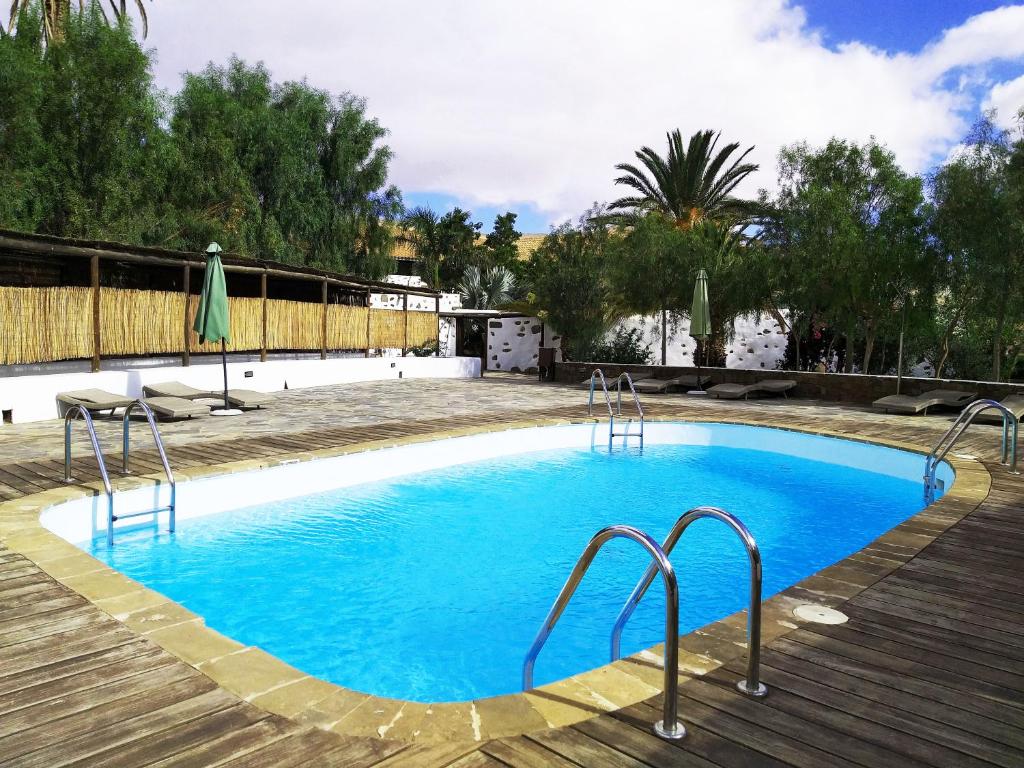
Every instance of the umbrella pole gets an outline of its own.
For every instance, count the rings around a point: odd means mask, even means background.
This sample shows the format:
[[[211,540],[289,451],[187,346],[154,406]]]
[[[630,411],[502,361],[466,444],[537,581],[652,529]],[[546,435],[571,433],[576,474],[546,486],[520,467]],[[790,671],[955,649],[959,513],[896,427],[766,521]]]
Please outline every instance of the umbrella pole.
[[[222,361],[224,381],[224,410],[229,410],[228,391],[228,380],[226,362],[226,344],[224,338],[221,339],[222,355]]]

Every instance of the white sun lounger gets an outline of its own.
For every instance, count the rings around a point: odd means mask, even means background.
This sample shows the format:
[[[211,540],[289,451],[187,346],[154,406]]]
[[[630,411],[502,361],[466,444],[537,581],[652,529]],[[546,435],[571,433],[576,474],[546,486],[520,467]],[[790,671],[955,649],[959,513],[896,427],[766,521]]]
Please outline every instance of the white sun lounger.
[[[795,380],[777,379],[769,379],[746,385],[731,383],[718,384],[707,389],[707,394],[720,399],[746,399],[751,395],[755,396],[761,393],[780,394],[788,398],[787,392],[797,386]]]
[[[637,374],[630,373],[634,385],[639,381],[649,380],[653,375],[650,373],[642,372]],[[609,388],[614,388],[615,377],[606,374],[606,380]],[[589,388],[591,379],[589,375],[588,377],[580,382],[580,386],[584,388]],[[599,381],[595,383],[595,387],[599,388]]]
[[[135,400],[126,396],[118,395],[98,389],[88,389],[57,394],[57,399],[64,412],[72,406],[79,405],[92,412],[108,411],[112,414],[116,409],[129,407]],[[209,407],[178,397],[147,397],[142,400],[159,418],[170,419],[181,419],[209,415]]]
[[[699,377],[695,375],[681,375],[668,379],[648,378],[638,381],[634,380],[634,389],[639,392],[650,394],[659,394],[668,392],[671,388],[676,387],[690,389],[696,388],[710,381],[709,377]]]
[[[223,391],[202,390],[177,382],[165,382],[144,386],[143,391],[147,396],[160,397],[174,397],[188,400],[203,399],[223,399],[224,395]],[[273,396],[265,393],[239,389],[229,389],[227,398],[230,405],[240,408],[259,408],[273,402]]]
[[[880,398],[873,402],[873,406],[887,413],[893,412],[907,414],[927,413],[928,408],[939,406],[954,408],[962,408],[977,397],[977,393],[952,390],[935,389],[916,396],[902,395],[892,395]]]

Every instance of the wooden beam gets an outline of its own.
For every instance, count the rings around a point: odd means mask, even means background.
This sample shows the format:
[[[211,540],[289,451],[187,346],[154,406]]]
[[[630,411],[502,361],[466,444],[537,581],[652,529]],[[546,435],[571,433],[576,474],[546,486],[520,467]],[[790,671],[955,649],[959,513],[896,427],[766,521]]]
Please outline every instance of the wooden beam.
[[[327,342],[328,320],[328,283],[326,277],[322,283],[322,332],[321,357],[322,361],[327,359]]]
[[[191,325],[189,321],[189,301],[190,295],[191,265],[186,263],[183,269],[183,292],[184,298],[183,321],[183,341],[182,364],[185,368],[190,365],[190,335]]]
[[[132,263],[178,267],[187,264],[199,268],[205,267],[205,261],[182,251],[180,257],[155,255],[112,250],[105,248],[56,243],[33,237],[15,237],[5,233],[0,235],[0,252],[7,251],[29,255],[64,258],[97,258]],[[351,289],[365,289],[369,287],[393,293],[410,293],[414,295],[436,296],[438,292],[371,281],[348,280],[309,272],[294,272],[265,265],[257,266],[223,263],[224,272],[249,273],[256,274],[263,273],[286,279],[313,281],[327,280],[331,284]]]
[[[366,342],[365,357],[370,357],[371,341],[371,321],[372,317],[371,298],[371,291],[367,288],[366,293],[367,319],[366,330]]]
[[[93,352],[91,370],[96,373],[100,370],[101,348],[101,299],[99,272],[99,256],[95,255],[91,258],[90,265],[93,311]]]
[[[408,294],[403,294],[403,317],[404,323],[402,356],[405,357],[408,351],[408,327],[409,323],[408,318],[409,318],[408,309]]]
[[[261,276],[261,306],[262,310],[261,331],[261,345],[260,358],[261,362],[267,362],[268,350],[267,351],[268,321],[267,286],[268,277],[265,271]]]

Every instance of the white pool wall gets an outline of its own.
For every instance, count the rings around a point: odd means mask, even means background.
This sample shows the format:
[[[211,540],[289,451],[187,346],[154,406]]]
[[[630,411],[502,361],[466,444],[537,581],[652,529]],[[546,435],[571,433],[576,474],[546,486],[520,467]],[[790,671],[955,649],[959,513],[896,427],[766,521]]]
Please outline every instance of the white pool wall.
[[[604,423],[513,429],[366,451],[324,459],[279,464],[269,468],[181,482],[177,487],[177,519],[181,521],[246,507],[483,460],[552,449],[591,448],[608,450],[608,425]],[[645,445],[678,444],[736,448],[776,453],[848,467],[916,482],[923,480],[924,456],[881,446],[778,429],[721,424],[657,423],[646,423]],[[44,526],[72,543],[83,543],[106,534],[107,498],[89,496],[46,509],[40,520]],[[115,514],[125,514],[168,504],[170,487],[160,486],[115,493]],[[143,517],[115,522],[115,528],[152,525],[152,517]],[[955,477],[951,467],[944,462],[937,475],[949,489]],[[160,527],[166,529],[167,513],[160,513]],[[637,438],[628,439],[631,446],[640,444]],[[615,438],[615,446],[622,446],[623,438]]]

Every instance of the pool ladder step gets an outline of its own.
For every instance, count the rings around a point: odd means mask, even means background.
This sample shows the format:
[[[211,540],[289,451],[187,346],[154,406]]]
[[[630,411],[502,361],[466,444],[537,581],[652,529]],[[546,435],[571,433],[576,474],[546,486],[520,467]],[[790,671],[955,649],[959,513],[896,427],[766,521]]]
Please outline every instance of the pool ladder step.
[[[661,545],[643,531],[629,526],[615,525],[604,528],[594,535],[581,555],[544,621],[524,659],[522,675],[522,690],[528,691],[533,689],[535,661],[600,549],[609,541],[616,538],[630,539],[645,549],[653,561],[636,585],[620,611],[612,629],[610,647],[612,663],[620,658],[620,642],[623,629],[655,578],[660,574],[664,583],[666,598],[664,656],[663,708],[662,719],[653,725],[654,733],[664,739],[677,740],[685,737],[686,729],[678,717],[678,625],[679,595],[676,575],[669,558],[677,543],[690,524],[701,518],[716,519],[731,528],[740,538],[747,552],[750,570],[747,627],[747,665],[745,678],[737,683],[736,688],[740,693],[756,699],[765,697],[768,691],[759,678],[761,618],[762,572],[761,559],[757,543],[745,525],[732,514],[716,507],[696,507],[680,516]]]
[[[65,439],[64,480],[70,484],[73,480],[71,473],[71,421],[77,416],[81,416],[85,424],[107,498],[107,519],[106,538],[108,547],[113,546],[113,530],[115,521],[169,512],[168,531],[174,533],[176,523],[176,484],[156,422],[153,412],[149,406],[141,400],[135,400],[124,410],[122,436],[123,440],[122,467],[123,474],[130,474],[129,454],[130,450],[130,417],[135,408],[140,408],[148,421],[170,489],[170,501],[167,505],[117,516],[114,511],[114,498],[105,460],[97,437],[92,417],[88,409],[81,405],[72,405],[65,414]]]
[[[645,423],[644,412],[629,372],[623,372],[615,379],[614,384],[617,394],[615,407],[613,408],[610,396],[608,384],[602,370],[598,368],[593,371],[590,379],[588,409],[588,414],[593,416],[593,404],[596,385],[599,380],[609,414],[609,448],[613,447],[612,442],[615,437],[639,437],[641,450],[644,444],[644,429]],[[624,379],[627,385],[639,417],[639,432],[630,432],[629,425],[636,423],[633,418],[628,419],[625,432],[615,432],[615,419],[622,416],[622,383]]]

